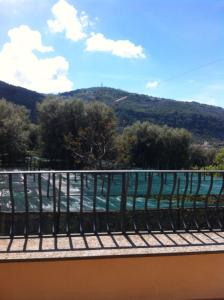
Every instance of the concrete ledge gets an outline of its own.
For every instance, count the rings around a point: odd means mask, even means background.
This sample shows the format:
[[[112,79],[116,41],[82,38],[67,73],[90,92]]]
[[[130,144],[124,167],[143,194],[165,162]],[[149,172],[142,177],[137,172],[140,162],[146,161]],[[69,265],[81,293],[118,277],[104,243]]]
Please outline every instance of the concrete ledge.
[[[97,258],[109,257],[138,256],[169,255],[216,253],[224,252],[224,232],[220,231],[208,232],[157,233],[147,234],[149,233],[136,234],[132,233],[125,235],[118,233],[93,235],[95,234],[66,236],[60,235],[55,237],[49,236],[38,237],[32,236],[27,238],[21,237],[16,237],[12,239],[5,237],[0,237],[0,262],[4,262],[24,260],[41,260],[64,259]]]
[[[67,237],[63,236],[51,237],[30,237],[26,239],[19,237],[12,239],[5,237],[0,238],[0,300],[59,300],[63,299],[70,300],[146,300],[151,299],[155,300],[210,299],[224,299],[223,277],[224,263],[224,232],[218,232],[210,232],[134,234],[124,235],[118,233],[111,235],[106,234],[82,236],[78,235]]]

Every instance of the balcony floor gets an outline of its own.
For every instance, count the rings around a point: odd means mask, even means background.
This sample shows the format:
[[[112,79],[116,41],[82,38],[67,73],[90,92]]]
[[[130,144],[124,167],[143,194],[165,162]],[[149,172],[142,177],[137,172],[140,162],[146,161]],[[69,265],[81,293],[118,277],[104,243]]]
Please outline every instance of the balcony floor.
[[[190,232],[175,232],[134,233],[129,233],[125,234],[119,233],[107,234],[109,233],[89,234],[82,235],[76,234],[67,236],[63,235],[38,237],[40,236],[16,237],[12,238],[8,237],[0,237],[0,262],[19,260],[59,259],[66,258],[93,258],[100,257],[133,256],[160,255],[203,253],[209,253],[224,252],[224,231],[192,231]]]

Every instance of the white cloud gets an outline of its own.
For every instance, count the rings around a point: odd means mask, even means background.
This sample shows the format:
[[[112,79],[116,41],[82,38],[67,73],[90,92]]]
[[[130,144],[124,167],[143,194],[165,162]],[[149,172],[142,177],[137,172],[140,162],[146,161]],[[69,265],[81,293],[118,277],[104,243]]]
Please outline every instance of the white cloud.
[[[84,31],[85,27],[87,27],[89,23],[88,18],[88,17],[85,12],[81,12],[79,16],[77,10],[74,6],[70,4],[65,0],[59,0],[52,8],[52,12],[54,16],[54,20],[49,20],[47,21],[49,29],[53,32],[55,33],[60,32],[65,32],[66,38],[71,40],[74,41],[78,41],[86,37],[86,33]]]
[[[113,54],[113,55],[125,58],[145,58],[144,50],[143,50],[142,46],[137,46],[128,40],[114,40],[106,38],[102,33],[92,33],[90,37],[86,40],[86,49],[84,50],[91,52],[97,51],[102,52],[107,52]]]
[[[28,26],[24,25],[19,26],[21,27],[17,27],[12,29],[8,31],[8,35],[11,41],[12,42],[5,44],[9,47],[11,44],[15,47],[20,51],[24,52],[25,51],[29,52],[35,50],[36,50],[43,53],[46,52],[51,52],[55,50],[51,47],[42,45],[42,40],[40,32],[38,31],[31,30]],[[7,49],[10,50],[12,49]]]
[[[159,83],[158,81],[150,81],[146,84],[146,88],[149,89],[153,89],[158,87]]]
[[[47,53],[53,51],[53,47],[43,46],[40,32],[32,30],[27,25],[22,25],[19,27],[9,30],[8,35],[10,39],[9,43],[4,44],[0,52],[0,80],[2,80],[10,83],[41,92],[49,93],[54,92],[59,92],[72,89],[72,82],[67,77],[67,72],[69,68],[69,64],[64,57],[60,56],[44,58],[39,58],[35,52]]]

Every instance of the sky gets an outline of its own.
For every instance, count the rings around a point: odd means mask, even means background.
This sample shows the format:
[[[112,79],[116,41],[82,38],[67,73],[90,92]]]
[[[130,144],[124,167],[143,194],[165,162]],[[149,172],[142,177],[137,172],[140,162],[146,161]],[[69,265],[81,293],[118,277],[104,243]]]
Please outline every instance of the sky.
[[[55,93],[96,86],[104,86],[118,88],[126,91],[185,101],[195,101],[224,107],[224,0],[37,0],[0,0],[0,80],[40,92],[49,93]]]

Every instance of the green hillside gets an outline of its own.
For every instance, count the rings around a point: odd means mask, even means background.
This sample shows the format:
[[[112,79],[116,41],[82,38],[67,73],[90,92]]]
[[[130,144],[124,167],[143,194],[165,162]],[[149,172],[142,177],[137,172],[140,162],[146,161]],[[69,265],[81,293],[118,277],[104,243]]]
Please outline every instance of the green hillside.
[[[165,124],[172,127],[185,128],[192,132],[196,136],[201,139],[218,140],[222,140],[224,137],[224,108],[202,104],[195,102],[186,102],[160,98],[150,96],[127,92],[115,89],[103,87],[93,88],[76,90],[68,93],[60,94],[66,98],[69,97],[75,97],[85,101],[91,101],[93,100],[102,101],[109,105],[113,106],[120,121],[122,127],[128,124],[130,124],[137,120],[146,121],[150,121],[157,124]]]
[[[172,127],[185,128],[192,132],[196,137],[198,139],[203,140],[207,139],[211,141],[220,141],[224,139],[224,108],[202,104],[195,102],[186,102],[160,98],[123,91],[118,89],[103,87],[93,87],[95,88],[80,89],[64,93],[57,95],[64,99],[77,98],[83,101],[101,101],[113,107],[119,119],[120,127],[123,127],[137,120],[144,121],[150,121],[157,124],[165,124]],[[14,86],[0,81],[0,97],[17,104],[26,106],[31,112],[31,117],[34,121],[36,117],[36,103],[42,101],[46,95],[42,94],[19,87]]]
[[[15,103],[19,105],[22,105],[26,107],[30,110],[31,117],[34,121],[36,117],[36,103],[41,101],[44,99],[45,95],[40,93],[35,92],[24,88],[11,85],[4,82],[0,81],[0,99],[4,98],[9,101]]]

